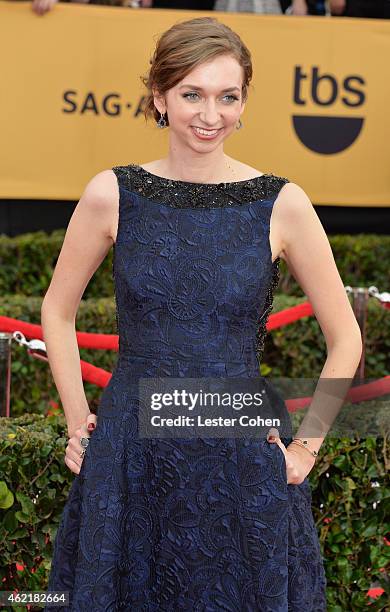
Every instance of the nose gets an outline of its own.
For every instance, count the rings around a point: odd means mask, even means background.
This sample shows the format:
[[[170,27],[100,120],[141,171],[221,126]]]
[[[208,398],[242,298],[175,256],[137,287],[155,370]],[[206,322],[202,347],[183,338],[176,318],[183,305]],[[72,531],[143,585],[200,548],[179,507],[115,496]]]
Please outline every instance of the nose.
[[[209,125],[211,126],[216,125],[219,121],[219,114],[216,105],[214,101],[210,99],[204,103],[203,110],[200,114],[200,119],[205,125]]]

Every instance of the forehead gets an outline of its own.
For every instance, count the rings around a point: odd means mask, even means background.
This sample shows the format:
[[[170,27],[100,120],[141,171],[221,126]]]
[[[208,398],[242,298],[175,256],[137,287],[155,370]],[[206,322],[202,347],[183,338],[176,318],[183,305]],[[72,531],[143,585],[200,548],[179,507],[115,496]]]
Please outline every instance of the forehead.
[[[226,55],[221,55],[200,64],[191,70],[177,85],[178,88],[185,84],[198,85],[203,88],[212,89],[224,89],[242,85],[243,71],[241,66],[234,57]]]

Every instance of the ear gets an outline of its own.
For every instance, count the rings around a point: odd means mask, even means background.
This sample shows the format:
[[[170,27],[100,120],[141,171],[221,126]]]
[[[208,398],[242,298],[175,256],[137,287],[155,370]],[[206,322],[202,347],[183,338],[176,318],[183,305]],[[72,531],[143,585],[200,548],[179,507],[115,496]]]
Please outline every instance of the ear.
[[[157,109],[160,113],[165,114],[166,110],[166,105],[164,96],[160,94],[156,88],[152,88],[152,90],[154,98],[154,104]]]
[[[240,115],[242,114],[245,108],[246,104],[246,102],[243,102],[241,106]]]

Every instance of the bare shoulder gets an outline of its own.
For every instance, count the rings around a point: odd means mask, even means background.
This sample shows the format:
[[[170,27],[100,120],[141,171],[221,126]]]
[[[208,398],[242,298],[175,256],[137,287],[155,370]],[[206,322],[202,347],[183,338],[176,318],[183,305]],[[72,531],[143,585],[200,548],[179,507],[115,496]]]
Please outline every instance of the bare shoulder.
[[[295,219],[299,216],[314,210],[313,205],[309,197],[302,187],[293,182],[286,182],[281,188],[278,194],[277,200],[277,204],[275,207],[278,215],[283,215],[283,217],[286,221]]]
[[[104,206],[113,205],[113,202],[118,195],[119,190],[116,176],[112,169],[107,169],[98,173],[91,178],[84,189],[84,194],[93,205],[99,206]]]
[[[83,204],[98,216],[97,217],[105,228],[107,233],[112,239],[114,243],[116,239],[116,232],[119,209],[119,190],[117,178],[112,169],[107,169],[98,173],[91,178],[84,189],[81,200]]]
[[[256,178],[264,174],[266,174],[262,171],[245,164],[243,164],[244,168],[242,170],[242,175],[244,175],[249,179]]]

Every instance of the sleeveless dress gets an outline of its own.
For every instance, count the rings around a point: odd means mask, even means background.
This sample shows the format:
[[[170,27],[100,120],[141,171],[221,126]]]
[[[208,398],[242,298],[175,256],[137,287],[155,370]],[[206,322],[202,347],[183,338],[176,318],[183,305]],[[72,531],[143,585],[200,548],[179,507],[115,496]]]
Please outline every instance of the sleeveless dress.
[[[119,219],[113,261],[119,353],[111,380],[102,393],[97,413],[97,425],[89,441],[79,474],[74,477],[56,535],[48,591],[69,591],[70,603],[65,609],[77,612],[129,611],[134,612],[324,612],[326,608],[326,578],[311,506],[311,490],[307,477],[300,485],[288,484],[283,450],[266,440],[225,438],[149,439],[137,436],[138,379],[150,377],[259,377],[268,317],[279,278],[279,258],[272,260],[269,236],[271,212],[279,191],[289,180],[269,173],[249,180],[215,184],[194,183],[158,177],[136,164],[113,167],[119,186]],[[263,377],[270,393],[289,417],[284,403]],[[281,439],[286,446],[293,440],[290,436]]]

